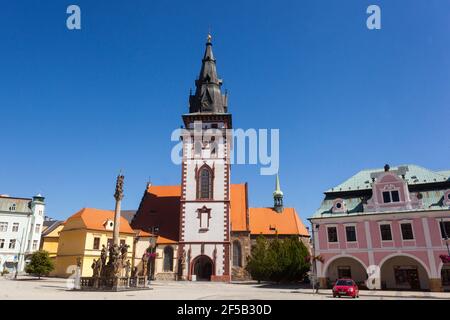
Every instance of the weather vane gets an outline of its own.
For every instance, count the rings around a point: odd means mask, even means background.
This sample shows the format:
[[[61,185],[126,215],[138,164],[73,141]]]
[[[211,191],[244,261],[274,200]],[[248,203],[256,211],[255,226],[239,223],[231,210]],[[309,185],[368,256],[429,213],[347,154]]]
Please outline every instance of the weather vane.
[[[212,38],[211,33],[211,27],[209,24],[208,30],[208,34],[207,39],[208,43],[210,43]]]

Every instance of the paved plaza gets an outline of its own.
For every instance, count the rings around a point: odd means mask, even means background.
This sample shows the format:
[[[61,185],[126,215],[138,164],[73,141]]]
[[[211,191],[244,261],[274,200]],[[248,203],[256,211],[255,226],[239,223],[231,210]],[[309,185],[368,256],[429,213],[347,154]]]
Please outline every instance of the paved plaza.
[[[18,281],[0,277],[0,300],[19,299],[67,300],[79,300],[83,299],[114,300],[145,299],[154,300],[158,299],[167,300],[264,300],[268,299],[279,300],[332,300],[331,290],[320,290],[319,294],[313,294],[312,290],[292,285],[287,286],[251,283],[233,283],[229,284],[223,283],[199,282],[172,282],[154,281],[151,285],[152,290],[120,292],[82,292],[69,290],[66,279],[54,278],[44,278],[40,280],[31,277],[21,276]],[[376,291],[360,291],[360,300],[422,299],[450,299],[450,293]]]

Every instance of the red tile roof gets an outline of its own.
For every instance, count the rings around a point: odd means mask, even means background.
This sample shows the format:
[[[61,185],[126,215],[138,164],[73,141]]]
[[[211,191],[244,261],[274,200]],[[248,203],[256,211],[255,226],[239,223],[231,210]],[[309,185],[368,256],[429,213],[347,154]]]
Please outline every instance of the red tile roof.
[[[230,210],[231,222],[231,231],[248,231],[247,216],[248,212],[247,195],[247,184],[232,184],[231,187]]]
[[[277,234],[282,235],[293,235],[310,236],[304,225],[299,218],[294,208],[284,208],[282,212],[278,213],[272,208],[250,208],[250,226],[251,234],[255,235],[259,234],[268,235],[273,235]]]
[[[108,231],[105,227],[105,222],[108,220],[114,220],[114,211],[110,210],[104,210],[92,208],[84,208],[79,211],[70,217],[65,221],[65,225],[63,230],[69,230],[75,228],[84,228],[90,230]],[[128,222],[125,218],[121,217],[120,222],[120,233],[127,233],[134,234],[134,232],[131,228]]]
[[[142,199],[138,210],[132,222],[133,228],[151,232],[150,227],[158,226],[159,230],[158,234],[162,237],[176,241],[178,241],[179,237],[180,207],[180,199],[181,191],[180,184],[176,186],[149,186],[146,191]]]
[[[142,230],[138,230],[134,229],[136,236],[141,237],[151,237],[156,236],[152,234],[144,231]]]
[[[159,244],[175,244],[178,242],[176,241],[162,237],[163,236],[158,236],[156,243]]]
[[[303,235],[307,236],[308,232],[298,216],[294,208],[285,208],[282,213],[278,213],[271,208],[248,208],[247,195],[247,184],[231,184],[231,191],[230,209],[231,221],[231,227],[232,231],[247,231],[251,230],[251,234],[261,234],[271,235],[276,233],[269,227],[275,227],[280,235]],[[136,229],[151,230],[148,228],[156,226],[159,228],[159,236],[157,241],[170,241],[165,243],[177,242],[179,238],[180,208],[180,204],[181,188],[179,184],[175,186],[149,186],[143,197],[139,208],[131,225]]]

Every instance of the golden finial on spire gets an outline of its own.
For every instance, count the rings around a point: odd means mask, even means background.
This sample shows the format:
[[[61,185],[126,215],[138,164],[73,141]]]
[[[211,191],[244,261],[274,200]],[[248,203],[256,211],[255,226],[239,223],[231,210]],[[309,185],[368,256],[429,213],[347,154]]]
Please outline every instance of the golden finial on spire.
[[[207,42],[210,43],[211,43],[211,41],[212,37],[210,31],[207,36]]]

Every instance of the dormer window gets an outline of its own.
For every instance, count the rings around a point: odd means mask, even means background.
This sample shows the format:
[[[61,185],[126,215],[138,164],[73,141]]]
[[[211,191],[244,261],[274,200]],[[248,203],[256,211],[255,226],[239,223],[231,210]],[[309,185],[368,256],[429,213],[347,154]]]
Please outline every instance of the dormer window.
[[[406,167],[399,167],[398,170],[393,171],[377,172],[372,173],[370,177],[375,177],[377,181],[373,184],[372,191],[372,196],[364,206],[364,212],[371,212],[397,210],[407,210],[424,208],[423,201],[418,193],[411,193],[408,187],[408,183],[400,177],[408,171]],[[427,193],[423,193],[425,198]]]
[[[334,213],[345,212],[346,208],[346,207],[345,203],[343,199],[337,199],[333,201],[333,205],[332,212]]]
[[[383,191],[382,196],[383,194],[383,202],[386,203],[396,202],[400,202],[399,192],[398,190],[395,190],[391,191]]]
[[[444,205],[449,206],[450,206],[450,190],[448,190],[444,193],[444,197],[443,199]]]
[[[14,202],[9,208],[10,211],[16,211],[16,205]]]
[[[114,226],[114,222],[113,221],[108,219],[108,220],[105,221],[104,226],[106,230],[113,230]]]

